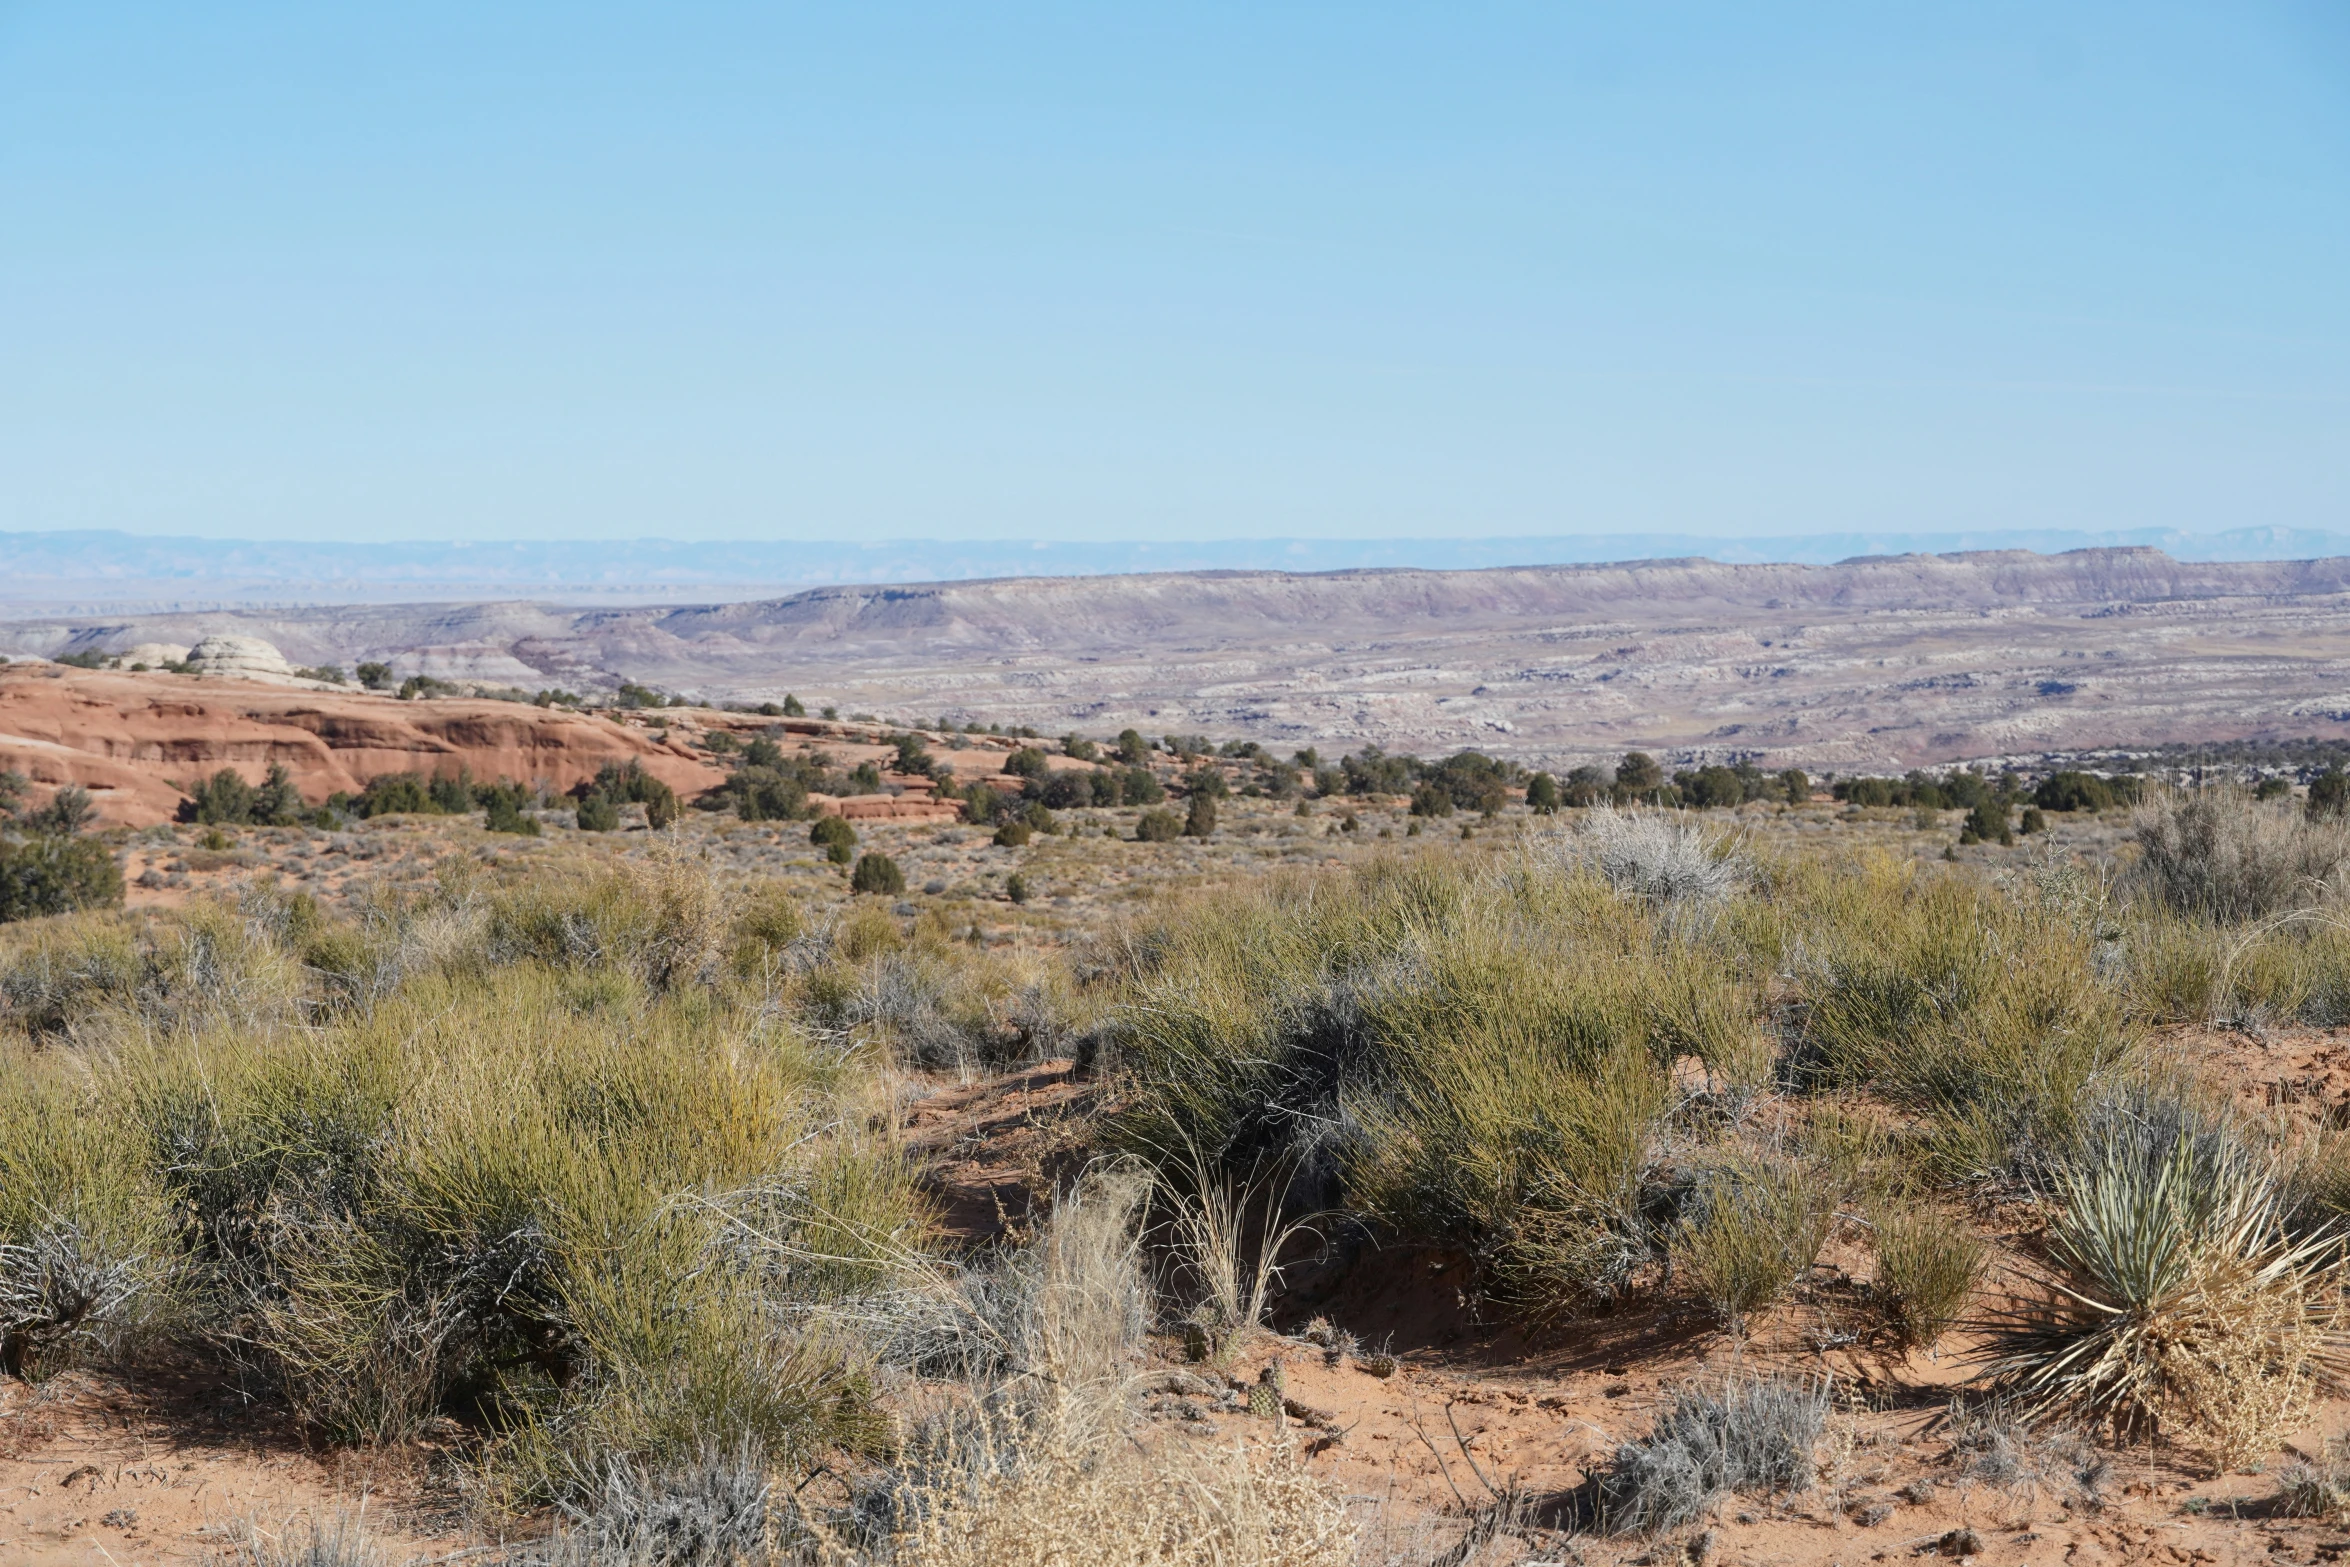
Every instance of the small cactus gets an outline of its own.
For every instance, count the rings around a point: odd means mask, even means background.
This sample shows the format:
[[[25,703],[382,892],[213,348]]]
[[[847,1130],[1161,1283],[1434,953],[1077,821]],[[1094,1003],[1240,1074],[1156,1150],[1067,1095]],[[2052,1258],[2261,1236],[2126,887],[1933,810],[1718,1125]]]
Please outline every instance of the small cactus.
[[[1249,1390],[1247,1397],[1247,1407],[1250,1415],[1257,1418],[1279,1421],[1283,1414],[1283,1401],[1279,1392],[1269,1384],[1260,1382]]]
[[[1197,1321],[1185,1324],[1183,1332],[1184,1349],[1187,1360],[1196,1363],[1207,1361],[1212,1350],[1211,1337],[1206,1327]]]
[[[1271,1387],[1278,1398],[1287,1396],[1285,1363],[1277,1357],[1259,1372],[1258,1384]]]
[[[1392,1354],[1377,1353],[1360,1359],[1357,1363],[1362,1370],[1376,1378],[1385,1379],[1393,1377],[1399,1369],[1399,1363]]]

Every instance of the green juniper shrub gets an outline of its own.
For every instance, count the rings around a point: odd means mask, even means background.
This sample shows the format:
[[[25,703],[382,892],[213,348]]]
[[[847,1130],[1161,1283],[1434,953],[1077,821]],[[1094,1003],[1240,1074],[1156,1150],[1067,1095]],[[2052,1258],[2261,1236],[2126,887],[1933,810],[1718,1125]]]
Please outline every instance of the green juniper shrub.
[[[1167,809],[1149,809],[1142,812],[1136,824],[1135,837],[1137,842],[1154,843],[1171,842],[1183,834],[1183,821]]]
[[[753,739],[745,746],[742,755],[743,766],[776,770],[784,767],[784,758],[781,749],[773,739],[762,736]]]
[[[1181,782],[1186,797],[1224,798],[1229,792],[1229,784],[1221,769],[1210,765],[1200,765],[1188,771]]]
[[[23,772],[12,769],[0,770],[0,821],[12,817],[17,813],[30,783],[29,779]]]
[[[975,824],[986,825],[998,822],[1010,812],[1010,803],[1005,796],[991,785],[984,783],[974,783],[963,794],[963,810],[965,819]]]
[[[1099,750],[1095,743],[1073,732],[1062,739],[1062,750],[1064,755],[1080,761],[1091,762],[1097,759]]]
[[[1803,770],[1791,768],[1783,771],[1778,775],[1777,784],[1787,803],[1793,805],[1807,804],[1810,799],[1812,786],[1808,776]]]
[[[1619,796],[1629,801],[1645,801],[1660,791],[1666,784],[1662,768],[1653,757],[1644,752],[1630,751],[1622,757],[1614,770],[1613,785]]]
[[[63,836],[77,835],[91,820],[95,812],[90,790],[77,785],[68,784],[57,788],[46,805],[22,818],[24,825],[31,832]]]
[[[1438,783],[1430,782],[1421,785],[1412,795],[1409,809],[1412,816],[1431,818],[1449,816],[1453,813],[1454,805],[1451,794]]]
[[[1032,839],[1034,830],[1023,820],[1013,819],[1003,822],[996,830],[991,841],[998,847],[1016,848],[1026,846]]]
[[[541,831],[538,821],[527,809],[535,800],[534,792],[519,784],[502,782],[481,787],[475,791],[485,810],[485,826],[488,831],[526,836],[539,836]]]
[[[180,804],[176,814],[179,821],[208,825],[249,823],[251,819],[254,790],[233,768],[223,768],[196,786]]]
[[[2253,789],[2254,799],[2265,803],[2289,797],[2292,792],[2292,785],[2289,779],[2276,776],[2266,776],[2259,779]]]
[[[393,672],[391,666],[384,662],[368,661],[357,664],[355,672],[358,680],[362,686],[372,690],[388,689],[391,685]]]
[[[0,837],[0,923],[80,910],[119,907],[125,894],[123,872],[105,845],[94,838],[36,832],[23,838]]]
[[[2320,819],[2350,814],[2350,775],[2338,767],[2330,767],[2310,781],[2305,809],[2311,819]]]
[[[1206,838],[1215,832],[1217,825],[1217,809],[1215,796],[1202,792],[1190,796],[1183,826],[1183,835],[1197,838]]]
[[[1023,747],[1012,752],[1002,763],[1002,771],[1007,775],[1024,778],[1041,780],[1049,772],[1049,762],[1043,750],[1033,747]]]
[[[1585,809],[1612,799],[1611,785],[1606,774],[1597,766],[1581,765],[1570,770],[1562,786],[1561,792],[1563,804]]]
[[[836,815],[825,815],[818,818],[810,833],[811,843],[825,850],[827,859],[832,863],[846,865],[851,863],[858,839],[855,831],[846,819]]]
[[[2026,836],[2045,833],[2048,825],[2045,814],[2037,805],[2026,807],[2019,816],[2017,831]]]
[[[857,860],[851,879],[852,891],[860,894],[901,895],[905,890],[905,880],[901,870],[888,855],[870,851]]]
[[[1989,842],[2012,844],[2014,835],[2008,823],[2006,802],[1993,797],[1986,797],[1972,806],[1962,828],[1960,843],[1967,844]]]
[[[577,801],[575,821],[577,828],[582,831],[605,832],[617,830],[620,825],[619,807],[603,794],[592,791]]]
[[[1147,766],[1135,765],[1125,769],[1120,788],[1122,803],[1129,805],[1157,805],[1165,800],[1166,792],[1156,776]]]
[[[1118,758],[1130,767],[1142,767],[1147,765],[1151,748],[1139,731],[1129,728],[1121,732],[1117,739],[1116,750]]]
[[[1056,836],[1061,831],[1061,824],[1050,809],[1042,801],[1031,801],[1021,810],[1019,819],[1035,832]]]
[[[862,795],[875,794],[883,791],[883,778],[879,768],[873,761],[860,762],[850,773],[848,779],[849,792]]]
[[[434,814],[439,808],[423,780],[414,772],[380,775],[370,780],[354,803],[358,814],[363,818],[394,814]]]
[[[780,710],[781,716],[800,717],[806,714],[805,705],[795,695],[787,693],[783,700]]]
[[[1537,814],[1554,814],[1561,806],[1561,796],[1557,781],[1548,771],[1535,773],[1528,782],[1525,795],[1525,802],[1529,810]]]
[[[1030,893],[1028,884],[1024,876],[1016,873],[1007,878],[1005,885],[1006,896],[1013,904],[1024,904],[1029,901]]]

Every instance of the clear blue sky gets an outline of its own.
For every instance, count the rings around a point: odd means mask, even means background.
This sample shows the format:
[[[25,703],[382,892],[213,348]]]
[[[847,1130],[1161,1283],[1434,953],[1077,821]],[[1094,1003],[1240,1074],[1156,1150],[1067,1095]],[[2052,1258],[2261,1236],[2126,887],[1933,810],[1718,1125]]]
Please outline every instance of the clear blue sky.
[[[2311,3],[1696,5],[956,5],[0,3],[0,529],[101,527],[283,538],[1360,536],[2042,527],[2350,527],[2350,5]]]

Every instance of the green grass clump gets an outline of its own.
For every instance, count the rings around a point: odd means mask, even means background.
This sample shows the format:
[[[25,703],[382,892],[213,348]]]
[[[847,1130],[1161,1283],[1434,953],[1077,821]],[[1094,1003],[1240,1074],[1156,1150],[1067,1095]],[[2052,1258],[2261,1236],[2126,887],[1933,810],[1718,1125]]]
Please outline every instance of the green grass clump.
[[[541,873],[502,883],[458,873],[430,893],[377,901],[357,924],[332,921],[297,899],[196,906],[143,927],[83,916],[8,954],[11,1007],[30,1020],[85,1001],[114,1022],[88,1048],[29,1028],[0,1071],[0,1357],[33,1372],[164,1334],[215,1359],[328,1435],[351,1442],[399,1439],[440,1414],[468,1422],[493,1493],[517,1504],[569,1493],[613,1456],[660,1464],[711,1446],[750,1441],[781,1464],[877,1441],[868,1344],[811,1324],[815,1307],[922,1250],[927,1210],[902,1159],[864,1141],[860,1078],[833,1049],[818,1050],[778,1007],[774,964],[732,960],[799,942],[806,922],[768,888],[735,905],[708,878],[662,860],[589,874]],[[743,1203],[790,1211],[805,1249],[788,1268],[740,1254]]]
[[[1923,1205],[1901,1205],[1881,1215],[1876,1228],[1877,1270],[1873,1292],[1885,1306],[1888,1321],[1900,1343],[1909,1348],[1929,1348],[1960,1320],[1989,1262],[1988,1248],[1972,1226],[1960,1219]]]

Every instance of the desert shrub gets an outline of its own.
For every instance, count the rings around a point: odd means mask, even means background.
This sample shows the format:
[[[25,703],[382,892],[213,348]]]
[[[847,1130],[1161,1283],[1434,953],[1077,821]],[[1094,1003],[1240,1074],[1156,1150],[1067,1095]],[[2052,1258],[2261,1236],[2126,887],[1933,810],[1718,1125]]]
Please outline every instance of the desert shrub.
[[[1787,1158],[1749,1155],[1722,1163],[1702,1176],[1672,1243],[1680,1271],[1720,1319],[1735,1326],[1748,1314],[1769,1304],[1811,1267],[1827,1237],[1841,1193],[1826,1170]]]
[[[1616,1532],[1660,1533],[1696,1522],[1731,1494],[1784,1495],[1809,1490],[1817,1478],[1816,1452],[1827,1427],[1829,1407],[1826,1388],[1783,1380],[1758,1380],[1732,1384],[1719,1393],[1685,1389],[1658,1417],[1650,1436],[1621,1446],[1598,1483],[1604,1525]]]
[[[1156,775],[1147,766],[1135,765],[1125,770],[1121,787],[1121,802],[1127,805],[1156,806],[1165,800],[1166,792]]]
[[[1927,1152],[1934,1172],[1952,1179],[2013,1174],[2067,1144],[2080,1107],[2127,1062],[2137,1042],[2119,999],[2097,970],[2096,932],[2059,907],[2035,906],[1960,876],[1924,874],[1888,860],[1809,869],[1799,973],[1804,1003],[1801,1072],[1817,1084],[1872,1087],[1931,1122]]]
[[[2317,904],[2337,896],[2346,865],[2350,865],[2350,824],[2299,817],[2282,808],[2262,805],[2237,788],[2215,787],[2161,799],[2139,809],[2132,833],[2142,852],[2133,879],[2152,897],[2182,914],[2228,923],[2263,919],[2286,909]]]
[[[519,785],[498,784],[479,791],[485,811],[485,829],[491,832],[539,837],[541,829],[537,819],[526,811],[533,797]]]
[[[9,1049],[0,1055],[0,1374],[36,1378],[123,1345],[132,1334],[167,1310],[172,1277],[170,1217],[160,1185],[116,1104],[69,1061]]]
[[[1525,801],[1529,809],[1538,814],[1553,814],[1560,808],[1561,796],[1557,781],[1549,772],[1537,772],[1529,779],[1525,794]]]
[[[396,1434],[455,1399],[498,1412],[505,1472],[519,1497],[569,1495],[603,1455],[665,1465],[713,1443],[757,1441],[782,1458],[870,1436],[860,1375],[839,1346],[815,1341],[779,1313],[791,1284],[723,1264],[728,1224],[706,1194],[773,1182],[856,1197],[849,1211],[858,1231],[917,1238],[919,1205],[901,1168],[820,1135],[822,1077],[788,1039],[741,1037],[711,1026],[702,997],[584,1011],[575,977],[528,961],[490,974],[422,974],[372,1012],[303,1036],[205,1035],[124,1058],[138,1128],[180,1219],[203,1337],[326,1429],[351,1438]],[[826,1170],[866,1169],[852,1188]]]
[[[2205,1448],[2230,1466],[2255,1460],[2296,1426],[2314,1391],[2339,1371],[2338,1291],[2330,1278],[2339,1238],[2327,1232],[2295,1237],[2287,1193],[2270,1166],[2222,1127],[2196,1128],[2176,1115],[2111,1115],[2091,1132],[2055,1184],[2061,1210],[2046,1239],[2051,1270],[2037,1281],[2042,1293],[2004,1319],[1987,1354],[1989,1373],[2039,1415],[2059,1408],[2108,1423],[2124,1434],[2152,1431]]]
[[[387,1558],[366,1529],[360,1516],[339,1512],[330,1517],[312,1513],[299,1528],[290,1522],[272,1530],[250,1520],[233,1530],[227,1542],[212,1558],[215,1567],[387,1567]]]
[[[441,810],[428,785],[417,773],[383,774],[370,780],[354,805],[357,814],[364,818],[393,814],[434,814]]]
[[[1035,747],[1022,747],[1009,754],[1002,764],[1002,772],[1009,776],[1040,780],[1050,772],[1049,760],[1045,752]]]
[[[79,785],[67,784],[56,789],[47,803],[38,810],[25,815],[20,820],[30,832],[69,836],[80,832],[93,820],[95,809],[90,791]],[[273,776],[282,776],[283,769],[273,769]]]
[[[1217,811],[1215,795],[1203,791],[1194,793],[1189,798],[1182,830],[1184,836],[1203,838],[1213,835],[1217,826]]]
[[[124,878],[114,856],[103,843],[91,838],[39,833],[24,838],[0,835],[0,923],[120,905],[124,895]]]
[[[1034,829],[1024,821],[1014,820],[1003,823],[992,836],[994,846],[1015,848],[1026,846],[1034,837]]]
[[[2337,1437],[2325,1443],[2316,1455],[2297,1459],[2280,1471],[2275,1509],[2285,1516],[2339,1522],[2350,1518],[2350,1438]]]
[[[810,834],[811,843],[825,850],[828,861],[835,864],[851,864],[858,839],[856,832],[844,818],[833,815],[825,815],[818,818]]]
[[[1571,851],[1583,857],[1613,889],[1625,896],[1641,900],[1680,919],[1703,918],[1741,888],[1748,873],[1746,863],[1721,840],[1694,824],[1677,821],[1660,813],[1618,810],[1602,805],[1587,813]]]
[[[662,859],[648,865],[625,864],[594,872],[542,876],[499,891],[488,898],[484,948],[493,964],[533,961],[557,967],[625,969],[655,990],[708,981],[719,971],[728,945],[730,915],[723,892],[706,876],[683,861]]]
[[[1161,808],[1143,811],[1137,821],[1135,833],[1136,841],[1150,843],[1173,842],[1183,834],[1183,821],[1172,812]]]
[[[601,793],[590,793],[578,801],[574,820],[579,831],[606,832],[617,830],[621,824],[617,805]]]
[[[1873,1292],[1886,1308],[1888,1320],[1900,1342],[1909,1348],[1929,1348],[1960,1319],[1987,1264],[1988,1248],[1969,1224],[1942,1211],[1920,1205],[1897,1206],[1880,1217],[1876,1230],[1877,1268]]]
[[[1117,1048],[1140,1087],[1112,1135],[1147,1158],[1200,1157],[1236,1177],[1269,1158],[1302,1162],[1301,1200],[1318,1203],[1340,1188],[1353,1205],[1401,1233],[1463,1247],[1480,1258],[1485,1287],[1523,1309],[1546,1311],[1621,1292],[1662,1240],[1653,1182],[1662,1117],[1675,1101],[1668,1065],[1677,1056],[1719,1069],[1753,1060],[1755,998],[1733,973],[1669,964],[1645,916],[1630,917],[1602,886],[1536,862],[1493,874],[1433,855],[1416,862],[1383,862],[1323,888],[1277,884],[1258,895],[1192,903],[1137,936]]]
[[[903,893],[906,885],[903,873],[892,858],[878,852],[870,852],[858,858],[851,879],[851,888],[855,893],[895,896]]]
[[[786,1559],[776,1549],[780,1509],[775,1503],[767,1456],[752,1443],[729,1449],[710,1447],[668,1464],[655,1466],[607,1455],[589,1482],[564,1501],[565,1523],[551,1540],[508,1557],[502,1567],[763,1567]]]

